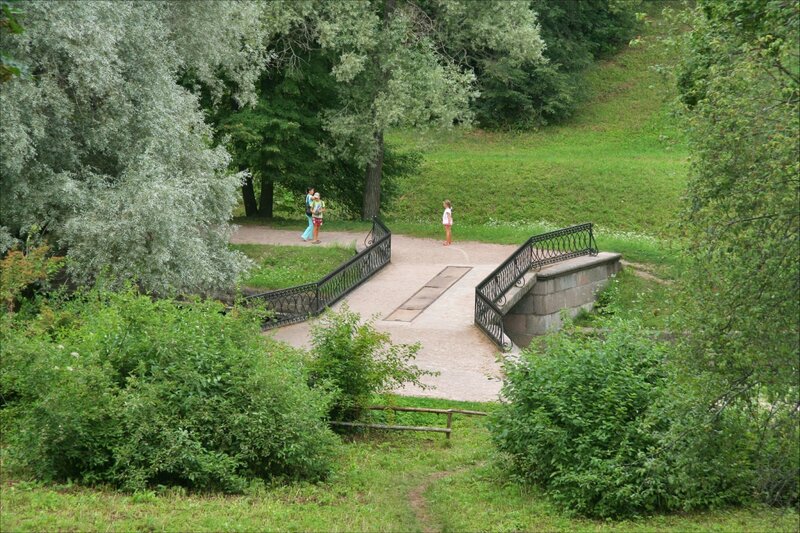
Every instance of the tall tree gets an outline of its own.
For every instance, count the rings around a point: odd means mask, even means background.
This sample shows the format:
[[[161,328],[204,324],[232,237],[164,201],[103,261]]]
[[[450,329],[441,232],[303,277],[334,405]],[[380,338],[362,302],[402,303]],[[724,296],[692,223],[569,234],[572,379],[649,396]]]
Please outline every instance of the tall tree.
[[[457,38],[491,48],[518,61],[540,59],[543,47],[535,17],[527,1],[503,0],[476,2],[465,0],[362,0],[357,2],[323,3],[319,11],[318,40],[323,49],[331,50],[337,57],[333,72],[338,84],[340,106],[326,113],[324,118],[326,126],[333,135],[330,154],[341,154],[358,162],[365,170],[362,218],[368,219],[379,214],[385,148],[384,133],[388,127],[448,127],[470,121],[469,103],[476,95],[473,72],[447,54],[440,38]]]
[[[800,7],[796,1],[772,0],[702,0],[689,19],[692,29],[678,81],[689,127],[692,161],[684,226],[690,247],[691,268],[688,277],[691,299],[685,327],[690,332],[685,361],[692,376],[699,376],[713,413],[736,408],[758,426],[758,438],[752,443],[757,455],[761,494],[772,501],[798,501],[798,440],[800,436],[800,365],[798,361],[800,321],[800,120]]]
[[[251,2],[53,2],[20,2],[22,34],[0,33],[0,49],[30,66],[31,75],[0,84],[0,105],[4,114],[0,129],[0,223],[8,237],[21,237],[35,227],[44,228],[49,238],[68,251],[69,269],[76,280],[89,281],[101,272],[117,283],[130,279],[151,291],[208,291],[231,283],[246,261],[228,249],[229,219],[241,178],[227,171],[229,156],[223,148],[211,148],[212,132],[205,123],[196,96],[177,83],[180,78],[203,84],[217,100],[228,90],[243,104],[253,100],[252,82],[257,79],[264,65],[269,28],[263,5]]]

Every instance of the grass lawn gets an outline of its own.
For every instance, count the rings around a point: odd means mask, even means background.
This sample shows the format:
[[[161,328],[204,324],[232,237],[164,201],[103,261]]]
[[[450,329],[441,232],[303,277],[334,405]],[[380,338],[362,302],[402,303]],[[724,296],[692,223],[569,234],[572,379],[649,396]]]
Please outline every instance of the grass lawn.
[[[250,271],[242,281],[244,287],[261,290],[275,290],[317,281],[351,258],[356,252],[354,247],[336,246],[301,247],[297,246],[237,244],[230,247],[242,252],[255,262],[256,266]]]
[[[649,67],[674,62],[657,38],[669,30],[660,19],[654,19],[643,35],[643,43],[596,65],[585,75],[589,99],[568,122],[531,132],[513,133],[474,131],[435,132],[426,135],[408,131],[388,132],[386,141],[398,147],[423,151],[424,159],[420,174],[408,177],[400,185],[401,195],[382,215],[393,233],[440,239],[442,202],[446,197],[454,201],[454,239],[521,245],[530,236],[577,223],[592,221],[600,250],[621,252],[630,261],[675,266],[680,262],[675,228],[688,168],[688,149],[677,121],[669,112],[674,92],[664,78]],[[335,211],[326,222],[326,231],[369,231],[369,223],[337,219]],[[298,220],[250,220],[237,217],[236,224],[265,223],[277,227],[298,226]]]
[[[645,34],[644,44],[628,49],[594,67],[585,77],[590,98],[569,122],[528,133],[496,133],[481,131],[455,131],[445,134],[396,131],[387,136],[387,142],[398,147],[419,149],[425,154],[420,173],[402,181],[400,197],[387,213],[387,219],[410,222],[436,222],[440,216],[442,200],[452,199],[455,225],[500,224],[524,225],[543,221],[551,225],[565,226],[590,221],[606,229],[660,235],[671,234],[686,179],[688,150],[678,124],[668,111],[674,94],[667,81],[651,69],[652,65],[673,62],[655,37],[669,29],[656,19]]]
[[[673,300],[674,296],[674,290],[671,279],[667,284],[640,277],[635,274],[632,268],[628,268],[621,271],[608,285],[598,297],[594,312],[589,314],[583,313],[576,317],[576,326],[592,326],[598,322],[598,314],[605,314],[617,316],[627,319],[639,319],[644,327],[656,330],[665,330],[669,328],[668,320],[675,307]]]
[[[5,532],[71,530],[94,531],[417,531],[430,530],[469,531],[797,531],[798,515],[791,511],[757,508],[650,517],[619,523],[570,518],[552,505],[538,490],[511,483],[494,460],[485,418],[455,415],[452,439],[448,442],[441,434],[375,432],[352,439],[343,445],[335,473],[329,481],[320,484],[294,483],[282,486],[253,485],[248,494],[236,496],[187,494],[178,488],[126,495],[107,489],[91,489],[68,485],[47,485],[3,478],[0,529]],[[397,397],[390,400],[394,404],[445,408],[452,407],[490,411],[495,405]],[[444,425],[444,417],[431,414],[399,414],[390,421],[401,424]]]

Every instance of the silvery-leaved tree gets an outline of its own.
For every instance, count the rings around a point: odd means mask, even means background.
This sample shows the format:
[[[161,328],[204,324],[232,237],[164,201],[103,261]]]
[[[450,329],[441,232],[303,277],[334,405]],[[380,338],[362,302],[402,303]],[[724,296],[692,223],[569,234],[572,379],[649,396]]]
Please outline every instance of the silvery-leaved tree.
[[[228,249],[229,221],[242,177],[227,172],[229,157],[224,149],[211,147],[212,134],[194,96],[185,86],[200,83],[217,98],[226,93],[246,104],[253,98],[251,87],[265,65],[270,11],[258,2],[51,2],[17,3],[23,33],[2,32],[0,49],[27,65],[28,74],[0,84],[0,231],[4,244],[37,228],[68,253],[70,274],[78,281],[87,282],[102,274],[116,284],[131,280],[152,293],[205,292],[231,285],[246,260]]]
[[[356,0],[345,2],[321,2],[317,11],[316,38],[322,48],[330,51],[338,57],[333,73],[337,81],[341,105],[327,112],[323,120],[336,141],[329,148],[330,154],[354,159],[366,168],[362,218],[368,219],[379,214],[384,146],[384,131],[391,127],[448,127],[470,121],[469,103],[476,95],[473,72],[447,53],[446,39],[468,42],[506,54],[513,61],[541,61],[544,46],[534,12],[527,1],[503,0],[487,0],[479,2],[464,0]]]

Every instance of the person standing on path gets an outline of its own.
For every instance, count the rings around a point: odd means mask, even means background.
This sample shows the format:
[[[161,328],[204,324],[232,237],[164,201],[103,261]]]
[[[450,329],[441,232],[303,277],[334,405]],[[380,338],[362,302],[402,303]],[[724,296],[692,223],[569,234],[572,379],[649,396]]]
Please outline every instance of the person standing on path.
[[[311,209],[313,225],[313,244],[320,244],[319,236],[319,232],[323,222],[323,214],[325,210],[325,204],[320,198],[320,193],[315,191],[311,205]]]
[[[305,199],[305,212],[307,219],[308,225],[307,227],[301,236],[302,240],[307,241],[311,239],[313,234],[313,223],[311,209],[311,205],[313,200],[313,196],[315,192],[314,187],[307,187],[307,193]]]
[[[452,213],[452,208],[450,200],[446,200],[443,202],[444,212],[442,218],[442,222],[444,226],[446,239],[445,238],[444,246],[449,246],[452,242],[452,237],[451,230],[453,222]]]

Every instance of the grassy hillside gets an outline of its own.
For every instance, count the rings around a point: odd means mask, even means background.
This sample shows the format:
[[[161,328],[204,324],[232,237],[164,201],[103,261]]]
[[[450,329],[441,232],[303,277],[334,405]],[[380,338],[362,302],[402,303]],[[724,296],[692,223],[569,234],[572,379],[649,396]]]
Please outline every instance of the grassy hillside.
[[[687,168],[687,149],[677,124],[668,111],[673,94],[667,82],[650,67],[672,61],[655,37],[668,30],[659,19],[648,26],[642,43],[596,65],[586,76],[590,98],[567,123],[528,133],[494,133],[481,131],[420,134],[413,132],[393,132],[387,139],[393,145],[421,150],[425,157],[420,173],[402,182],[400,197],[387,213],[388,218],[403,222],[438,223],[443,198],[453,200],[455,224],[525,225],[542,221],[558,227],[591,220],[605,229],[660,235],[669,235],[684,184]]]

